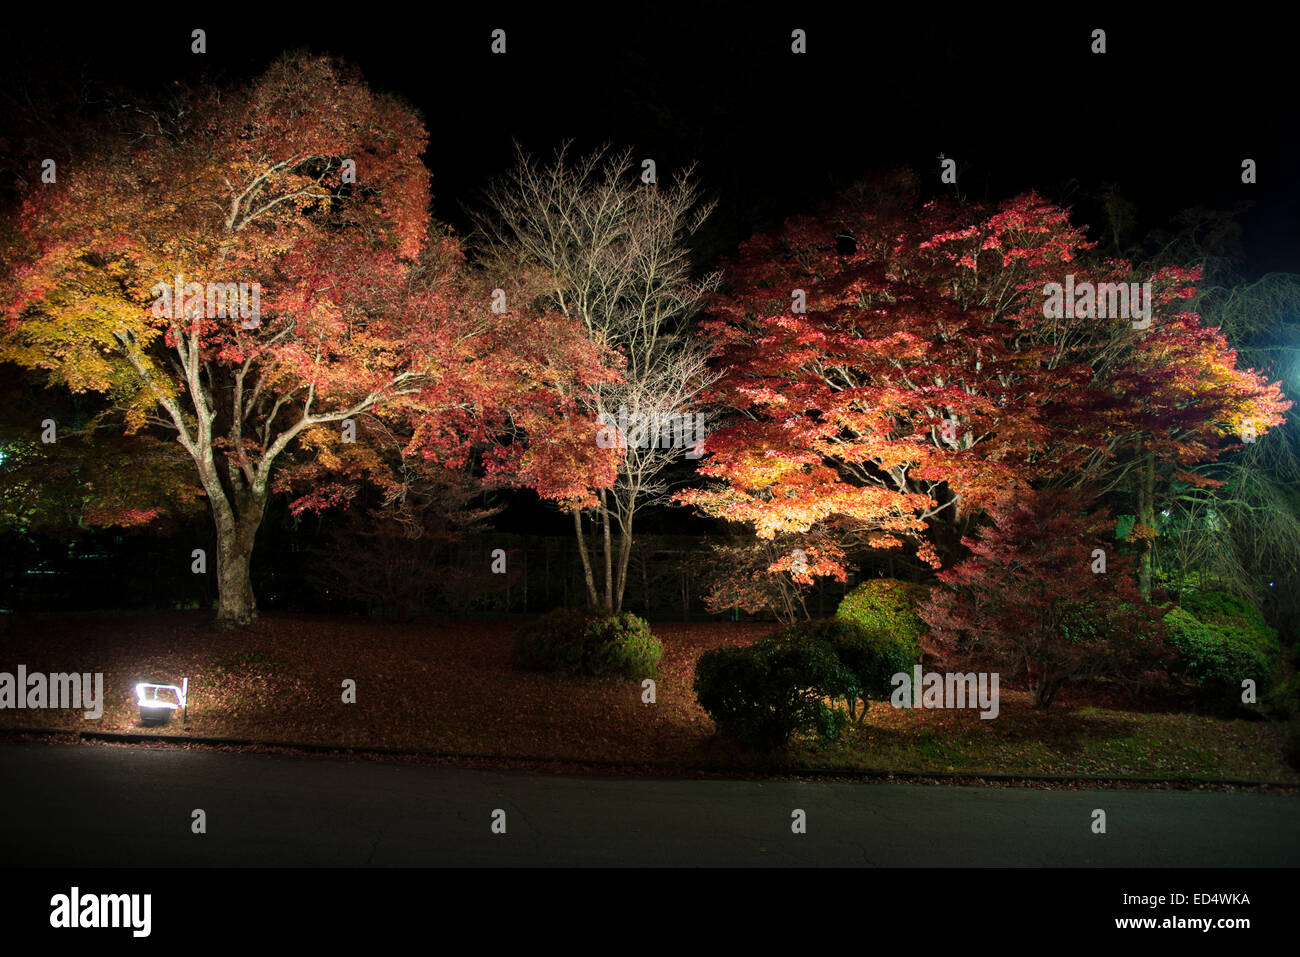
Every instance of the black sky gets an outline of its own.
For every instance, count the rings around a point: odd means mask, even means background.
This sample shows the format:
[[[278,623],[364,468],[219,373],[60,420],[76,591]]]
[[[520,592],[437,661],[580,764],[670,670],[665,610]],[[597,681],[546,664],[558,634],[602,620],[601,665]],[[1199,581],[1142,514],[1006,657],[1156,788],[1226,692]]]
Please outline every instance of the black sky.
[[[1179,208],[1254,202],[1246,233],[1249,273],[1299,269],[1300,153],[1294,111],[1293,40],[1284,20],[1263,13],[1141,14],[1129,10],[1023,14],[1000,9],[955,14],[930,5],[884,10],[791,5],[784,14],[741,5],[624,3],[572,9],[475,5],[384,11],[364,7],[244,11],[178,9],[63,16],[53,25],[48,7],[20,14],[4,40],[6,73],[77,72],[147,90],[173,83],[250,79],[287,48],[332,53],[356,63],[373,86],[403,95],[426,115],[437,216],[464,228],[463,204],[509,161],[512,138],[543,155],[569,137],[582,149],[606,142],[633,147],[668,173],[695,159],[705,188],[721,205],[700,252],[711,259],[756,230],[814,207],[870,168],[909,164],[938,185],[938,154],[958,159],[964,195],[995,200],[1031,187],[1076,207],[1076,220],[1095,226],[1095,189],[1110,183],[1136,203],[1143,227],[1159,226]],[[1240,162],[1246,156],[1259,162],[1259,184],[1240,184]],[[507,55],[490,54],[490,33],[497,26],[507,31]],[[190,30],[207,30],[208,53],[190,53]],[[790,31],[807,30],[808,54],[790,53]],[[1091,30],[1106,29],[1108,53],[1090,53]]]

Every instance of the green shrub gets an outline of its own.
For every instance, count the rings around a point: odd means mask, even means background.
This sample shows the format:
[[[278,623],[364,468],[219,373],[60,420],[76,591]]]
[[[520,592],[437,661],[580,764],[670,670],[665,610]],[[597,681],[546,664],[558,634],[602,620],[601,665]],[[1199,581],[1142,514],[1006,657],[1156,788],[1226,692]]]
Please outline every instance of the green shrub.
[[[514,638],[513,652],[514,664],[531,671],[555,671],[569,673],[579,670],[582,658],[581,636],[594,613],[585,609],[557,609],[518,630]]]
[[[1179,601],[1180,607],[1201,622],[1220,624],[1231,622],[1245,624],[1264,633],[1271,632],[1262,613],[1254,606],[1239,596],[1224,591],[1204,591],[1185,593]]]
[[[589,646],[593,647],[593,673],[624,677],[635,680],[656,676],[663,655],[662,644],[643,619],[629,612],[623,612],[617,615],[602,617],[588,627],[584,635]]]
[[[841,602],[836,613],[837,618],[856,623],[877,634],[890,636],[904,643],[913,662],[921,659],[921,641],[925,627],[916,610],[929,596],[929,587],[894,579],[870,579],[855,587]]]
[[[1178,605],[1200,622],[1213,625],[1258,648],[1272,659],[1279,656],[1280,648],[1277,631],[1268,625],[1261,611],[1247,601],[1231,593],[1210,591],[1185,595]]]
[[[823,740],[836,740],[847,721],[858,716],[858,701],[889,699],[894,674],[908,671],[917,660],[917,649],[886,629],[872,629],[845,619],[798,622],[745,648],[724,647],[703,654],[697,662],[695,688],[699,703],[715,722],[721,735],[748,747],[768,749],[784,746],[794,733],[813,733]],[[826,698],[845,701],[847,709],[826,704]]]
[[[635,680],[653,676],[663,655],[662,645],[650,631],[646,622],[630,612],[611,614],[599,609],[559,609],[520,629],[514,637],[513,658],[515,664],[528,670],[595,677],[620,677]]]
[[[1219,696],[1240,694],[1242,680],[1249,678],[1254,679],[1259,694],[1269,690],[1274,682],[1278,649],[1275,634],[1271,636],[1241,624],[1241,619],[1199,620],[1184,608],[1173,608],[1164,617],[1169,646],[1178,652],[1179,660],[1172,663],[1170,670],[1184,673],[1209,693]]]
[[[799,622],[778,633],[782,639],[790,641],[817,642],[826,644],[852,678],[851,684],[838,692],[828,687],[822,689],[828,694],[845,699],[850,718],[859,718],[858,700],[865,702],[860,715],[865,715],[867,702],[871,700],[888,700],[893,690],[892,677],[901,672],[909,672],[919,659],[919,651],[906,640],[884,631],[873,630],[849,620],[837,618]]]
[[[768,686],[769,672],[766,662],[757,649],[752,647],[721,647],[703,653],[696,662],[694,688],[699,703],[715,723],[721,735],[748,747],[765,748],[777,747],[793,733],[795,721],[778,705],[772,706],[769,701],[772,695]]]
[[[704,653],[697,662],[694,688],[700,705],[716,723],[720,734],[744,746],[768,750],[784,746],[795,732],[815,734],[826,741],[837,738],[848,716],[843,709],[826,705],[824,698],[855,696],[856,680],[827,642],[793,639],[778,632],[747,647],[724,647]]]

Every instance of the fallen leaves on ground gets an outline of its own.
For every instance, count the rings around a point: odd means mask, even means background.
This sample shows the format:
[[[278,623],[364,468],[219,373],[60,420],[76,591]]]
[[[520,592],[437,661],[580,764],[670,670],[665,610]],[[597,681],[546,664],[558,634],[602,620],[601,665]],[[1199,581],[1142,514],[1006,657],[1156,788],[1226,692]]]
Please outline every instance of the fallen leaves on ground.
[[[0,646],[0,672],[104,672],[104,717],[85,721],[78,710],[0,710],[0,729],[35,728],[129,732],[152,730],[141,726],[133,692],[136,682],[178,683],[187,676],[190,690],[189,724],[175,720],[160,732],[181,739],[194,736],[349,747],[412,749],[512,758],[743,768],[762,766],[771,759],[744,753],[718,738],[692,692],[695,662],[702,652],[726,644],[747,644],[774,628],[769,623],[651,623],[665,650],[656,682],[656,702],[643,704],[641,684],[569,680],[517,670],[509,662],[510,639],[519,621],[398,622],[303,615],[266,615],[246,631],[217,632],[208,614],[180,612],[119,612],[15,618]],[[865,720],[831,745],[801,740],[776,761],[794,766],[958,772],[1225,778],[1300,782],[1282,758],[1281,728],[1275,724],[1180,712],[1161,699],[1131,700],[1103,689],[1067,689],[1047,713],[1031,709],[1027,695],[1002,686],[1000,718],[982,721],[977,710],[907,710],[874,703]],[[356,704],[343,703],[344,679],[356,681]]]

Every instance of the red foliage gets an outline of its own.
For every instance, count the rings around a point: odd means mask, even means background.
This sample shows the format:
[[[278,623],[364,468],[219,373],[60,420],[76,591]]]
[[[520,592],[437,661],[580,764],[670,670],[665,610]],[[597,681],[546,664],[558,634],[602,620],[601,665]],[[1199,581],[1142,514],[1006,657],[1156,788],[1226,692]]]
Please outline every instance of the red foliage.
[[[1103,514],[1080,515],[1077,494],[1057,491],[1027,496],[1023,502],[993,510],[994,524],[963,540],[972,556],[938,577],[947,586],[934,589],[919,613],[930,629],[928,651],[1007,670],[1028,680],[1036,707],[1048,707],[1063,683],[1084,678],[1109,677],[1134,680],[1156,667],[1164,652],[1161,616],[1137,591],[1129,561],[1112,552],[1114,523]],[[1106,551],[1104,567],[1093,553],[1097,547]]]
[[[297,508],[324,508],[345,502],[363,476],[395,494],[400,461],[425,459],[458,468],[505,433],[508,440],[489,459],[489,472],[503,476],[515,469],[545,497],[571,498],[574,488],[599,487],[609,467],[572,434],[570,416],[583,389],[614,374],[579,322],[560,316],[492,309],[495,281],[471,272],[456,240],[429,220],[430,176],[421,158],[428,138],[418,114],[398,99],[371,91],[353,69],[327,58],[292,53],[246,87],[182,90],[174,111],[122,110],[81,160],[61,170],[57,184],[29,192],[15,223],[15,242],[0,252],[6,282],[0,285],[0,358],[47,372],[55,385],[109,394],[129,431],[160,429],[172,434],[191,460],[213,511],[218,537],[223,619],[244,622],[256,611],[247,576],[248,556],[271,488],[302,492]],[[352,426],[402,441],[370,446],[343,435]],[[541,438],[536,447],[523,452],[525,432]],[[237,288],[249,307],[232,315]]]
[[[1281,393],[1252,372],[1238,370],[1223,337],[1177,307],[1189,293],[1191,274],[1168,269],[1151,278],[1154,317],[1149,331],[1137,332],[1126,315],[1050,315],[1044,291],[1070,274],[1080,283],[1128,282],[1130,267],[1124,262],[1085,263],[1090,244],[1064,211],[1026,193],[993,210],[936,202],[918,205],[913,181],[904,176],[856,191],[818,217],[792,217],[779,231],[750,239],[730,266],[731,292],[717,299],[709,329],[722,379],[713,398],[738,412],[734,424],[709,436],[701,472],[721,482],[678,496],[715,516],[752,525],[761,538],[828,527],[845,543],[892,549],[912,539],[922,558],[939,568],[939,548],[955,545],[957,521],[1002,506],[1048,481],[1069,482],[1112,463],[1117,451],[1138,440],[1159,457],[1187,463],[1214,457],[1246,418],[1260,431],[1280,421]],[[836,244],[847,237],[855,244],[849,253]],[[795,312],[803,293],[807,311]]]

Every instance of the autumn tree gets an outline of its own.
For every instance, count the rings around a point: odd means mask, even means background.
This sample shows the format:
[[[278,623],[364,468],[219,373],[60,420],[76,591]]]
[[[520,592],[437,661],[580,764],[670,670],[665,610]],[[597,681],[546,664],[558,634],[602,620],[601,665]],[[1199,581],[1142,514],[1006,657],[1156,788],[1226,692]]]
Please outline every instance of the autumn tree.
[[[1065,683],[1088,679],[1113,678],[1134,682],[1158,668],[1166,655],[1160,615],[1136,589],[1131,563],[1114,551],[1114,522],[1103,513],[1083,514],[1077,491],[1059,489],[1026,494],[1019,501],[993,507],[991,523],[963,541],[971,555],[953,568],[938,574],[941,582],[918,612],[929,629],[928,650],[978,667],[1005,671],[1028,685],[1035,708],[1048,708]]]
[[[1119,268],[1134,262],[1121,281],[1155,280],[1156,313],[1148,330],[1115,336],[1094,362],[1099,388],[1127,395],[1113,404],[1114,418],[1101,430],[1106,438],[1080,474],[1064,480],[1072,484],[1096,484],[1123,512],[1125,535],[1139,546],[1139,585],[1149,594],[1158,564],[1176,585],[1190,575],[1208,577],[1257,601],[1273,585],[1293,574],[1300,555],[1300,511],[1293,495],[1300,464],[1296,414],[1282,395],[1280,380],[1291,370],[1296,350],[1296,308],[1300,301],[1300,276],[1275,272],[1249,281],[1236,271],[1244,255],[1238,218],[1249,204],[1226,210],[1192,207],[1162,221],[1146,235],[1136,231],[1139,208],[1110,185],[1101,194],[1102,232]]]
[[[0,369],[0,530],[70,541],[96,529],[175,526],[204,508],[202,491],[197,482],[192,463],[176,443],[145,435],[126,436],[109,420],[109,407],[95,396],[75,395],[63,390],[44,389],[41,373],[7,365]]]
[[[260,79],[242,88],[185,90],[167,105],[134,104],[114,114],[92,149],[60,171],[56,183],[33,186],[19,212],[14,246],[5,253],[3,359],[47,372],[52,386],[104,393],[128,433],[169,434],[191,460],[212,512],[218,542],[219,623],[246,624],[257,613],[248,565],[267,502],[279,479],[303,486],[306,508],[338,501],[346,484],[368,474],[384,482],[382,457],[353,439],[359,418],[404,425],[405,455],[459,465],[499,427],[515,428],[567,413],[575,380],[596,362],[562,316],[492,314],[490,293],[469,273],[455,240],[429,222],[429,175],[420,158],[428,137],[419,116],[397,98],[372,92],[354,70],[329,59],[296,54],[279,59]],[[500,469],[528,465],[517,445],[494,460]]]
[[[696,454],[703,423],[702,394],[710,379],[703,350],[689,323],[715,285],[716,276],[695,281],[687,243],[712,210],[714,204],[702,202],[690,169],[666,186],[628,151],[613,155],[605,149],[574,160],[563,147],[549,165],[541,165],[519,150],[514,168],[487,191],[486,208],[477,212],[491,269],[502,276],[537,272],[540,304],[581,321],[594,341],[618,353],[618,378],[596,387],[582,408],[587,418],[601,424],[585,440],[617,451],[617,474],[612,486],[583,490],[565,504],[573,517],[589,602],[616,611],[622,608],[637,513],[668,498],[667,467],[685,454]],[[593,552],[603,565],[599,582],[593,565]]]
[[[844,560],[842,552],[826,533],[816,530],[802,535],[779,535],[766,539],[747,534],[734,534],[727,539],[713,544],[701,565],[705,586],[704,605],[711,614],[724,614],[732,610],[770,615],[785,624],[812,617],[806,600],[817,577],[835,577]]]
[[[1111,468],[1118,449],[1142,442],[1143,453],[1186,462],[1215,453],[1247,414],[1267,428],[1275,391],[1254,374],[1235,369],[1231,350],[1178,307],[1186,293],[1183,275],[1166,271],[1152,277],[1151,322],[1140,330],[1126,311],[1110,309],[1107,288],[1130,278],[1127,263],[1091,260],[1090,244],[1064,211],[1028,193],[991,209],[942,201],[920,203],[912,176],[900,174],[862,184],[817,217],[792,217],[779,231],[751,239],[728,266],[729,290],[712,304],[709,330],[721,379],[714,397],[737,415],[733,424],[710,435],[701,472],[719,481],[680,496],[716,517],[749,524],[762,537],[832,529],[845,549],[889,549],[911,543],[934,568],[955,557],[981,514],[1048,484],[1076,484],[1092,472]],[[1075,284],[1103,289],[1102,307],[1052,308],[1051,296]]]
[[[1157,503],[1178,488],[1191,490],[1221,487],[1224,482],[1203,467],[1220,461],[1225,454],[1251,444],[1284,421],[1289,405],[1278,382],[1269,383],[1259,371],[1242,367],[1221,328],[1209,326],[1191,306],[1201,274],[1199,268],[1163,267],[1150,276],[1153,301],[1148,329],[1117,336],[1105,354],[1094,361],[1093,389],[1108,397],[1108,408],[1096,426],[1099,440],[1072,483],[1098,487],[1102,492],[1129,488],[1136,503],[1136,521],[1130,536],[1139,544],[1139,587],[1144,595],[1151,594]]]
[[[1300,553],[1300,502],[1295,492],[1300,475],[1300,423],[1293,404],[1272,388],[1261,392],[1256,381],[1243,384],[1260,394],[1234,433],[1188,463],[1156,456],[1153,468],[1123,470],[1135,460],[1133,444],[1106,459],[1106,470],[1114,485],[1132,494],[1135,533],[1143,545],[1143,579],[1148,584],[1159,566],[1177,585],[1192,577],[1208,579],[1257,601],[1262,594],[1292,592]],[[1125,251],[1147,271],[1169,266],[1195,267],[1199,272],[1183,310],[1200,315],[1200,324],[1220,333],[1193,362],[1180,361],[1202,388],[1223,402],[1241,395],[1240,388],[1218,388],[1228,373],[1221,366],[1234,354],[1236,368],[1247,367],[1295,393],[1295,358],[1300,346],[1300,275],[1274,272],[1253,279],[1242,276],[1235,265],[1244,259],[1237,217],[1244,209],[1229,210],[1188,209]]]

